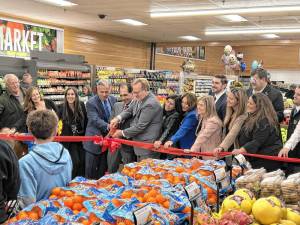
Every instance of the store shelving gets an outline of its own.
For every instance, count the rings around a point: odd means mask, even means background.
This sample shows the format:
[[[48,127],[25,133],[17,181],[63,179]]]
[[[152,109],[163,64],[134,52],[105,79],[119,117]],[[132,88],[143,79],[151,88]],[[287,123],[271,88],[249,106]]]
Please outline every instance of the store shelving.
[[[173,94],[179,94],[179,74],[174,73],[171,71],[146,70],[134,69],[119,68],[111,67],[102,67],[98,66],[96,69],[97,79],[105,79],[109,80],[112,85],[112,94],[119,98],[119,87],[121,83],[130,83],[136,78],[145,78],[149,81],[150,85],[150,89],[155,95],[160,96],[165,96]]]
[[[64,94],[65,90],[69,87],[75,87],[80,94],[84,85],[91,85],[92,79],[92,71],[90,66],[86,64],[83,56],[76,55],[72,55],[53,53],[32,53],[31,57],[32,59],[27,63],[30,71],[33,76],[34,74],[34,80],[36,84],[40,89],[45,99],[50,99],[57,104],[63,103],[64,98]]]

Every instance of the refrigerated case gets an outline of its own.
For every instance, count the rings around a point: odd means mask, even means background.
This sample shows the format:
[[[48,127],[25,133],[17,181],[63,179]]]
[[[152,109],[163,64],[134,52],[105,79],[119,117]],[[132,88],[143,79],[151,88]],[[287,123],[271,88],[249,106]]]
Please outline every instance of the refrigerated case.
[[[32,74],[34,81],[41,91],[45,99],[50,99],[57,104],[59,104],[63,102],[65,90],[69,87],[76,87],[80,95],[84,85],[91,85],[93,76],[92,75],[92,70],[91,66],[86,63],[84,56],[57,53],[39,52],[31,52],[31,60],[26,62],[28,68],[28,72]]]

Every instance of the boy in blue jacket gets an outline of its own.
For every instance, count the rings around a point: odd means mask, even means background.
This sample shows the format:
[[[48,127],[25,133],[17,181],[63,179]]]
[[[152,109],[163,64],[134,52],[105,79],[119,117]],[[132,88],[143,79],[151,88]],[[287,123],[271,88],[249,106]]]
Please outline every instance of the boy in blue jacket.
[[[53,141],[54,137],[57,133],[58,119],[55,113],[49,110],[35,110],[29,114],[26,123],[29,131],[34,137],[36,145],[34,147],[29,153],[19,160],[19,166],[21,182],[20,190],[18,195],[21,201],[21,206],[23,207],[40,200],[48,198],[52,189],[58,186],[62,187],[67,185],[71,181],[72,163],[68,150],[64,148],[61,144]]]

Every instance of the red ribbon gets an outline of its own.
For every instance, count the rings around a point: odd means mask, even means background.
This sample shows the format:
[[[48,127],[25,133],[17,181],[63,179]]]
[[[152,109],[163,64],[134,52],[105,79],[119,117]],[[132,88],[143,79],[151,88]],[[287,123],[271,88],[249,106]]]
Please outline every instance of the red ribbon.
[[[159,149],[155,149],[152,143],[148,143],[128,140],[123,139],[119,139],[106,137],[104,138],[100,136],[55,136],[54,141],[61,142],[84,142],[91,141],[97,144],[102,146],[102,152],[107,151],[108,149],[112,152],[114,152],[119,148],[121,144],[129,145],[130,146],[142,148],[152,151],[182,156],[190,156],[199,157],[204,156],[213,157],[213,154],[209,152],[190,152],[188,153],[183,151],[183,149],[174,148],[170,147],[165,149],[162,145]],[[286,158],[274,156],[261,155],[257,154],[243,153],[243,155],[251,157],[259,158],[269,160],[286,162],[291,163],[300,163],[300,159],[296,158]],[[34,141],[33,135],[27,135],[5,134],[0,134],[0,140],[5,140],[28,141]],[[231,152],[221,152],[219,157],[223,157],[231,154]]]

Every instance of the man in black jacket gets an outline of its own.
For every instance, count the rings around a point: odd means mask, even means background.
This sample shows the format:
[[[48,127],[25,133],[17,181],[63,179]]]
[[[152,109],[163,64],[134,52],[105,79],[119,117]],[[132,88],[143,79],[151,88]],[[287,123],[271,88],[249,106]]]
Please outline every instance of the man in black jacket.
[[[295,90],[294,101],[293,99],[294,105],[294,107],[291,112],[290,117],[288,128],[287,138],[287,142],[285,143],[284,148],[280,151],[279,155],[280,157],[285,156],[283,157],[299,158],[300,160],[300,146],[299,137],[300,129],[299,131],[300,111],[300,86],[298,86]],[[300,164],[293,163],[289,163],[287,169],[287,174],[295,173],[300,172]],[[291,138],[292,134],[294,136]]]
[[[227,98],[226,89],[228,81],[225,75],[217,75],[213,78],[212,83],[212,94],[215,100],[216,110],[218,115],[222,122],[224,120],[226,112],[227,102]]]
[[[18,192],[19,192],[20,184],[19,169],[17,156],[14,152],[9,143],[2,140],[0,140],[0,175],[1,173],[0,180],[0,224],[4,222],[7,218],[7,213],[5,207],[8,201],[16,200]],[[11,133],[11,130],[7,128],[0,129],[0,133]]]
[[[265,69],[259,68],[252,73],[251,82],[252,89],[249,89],[247,92],[248,96],[250,96],[255,93],[263,93],[268,96],[271,101],[274,108],[277,114],[278,120],[279,123],[283,121],[284,117],[284,108],[283,97],[280,91],[274,88],[269,84],[268,83],[268,73]]]
[[[26,130],[26,126],[24,120],[23,121],[24,116],[23,103],[24,103],[25,93],[20,87],[19,79],[18,79],[16,75],[12,74],[9,74],[5,75],[4,80],[6,87],[6,92],[1,95],[0,98],[0,127],[14,128],[19,132],[25,132]]]

